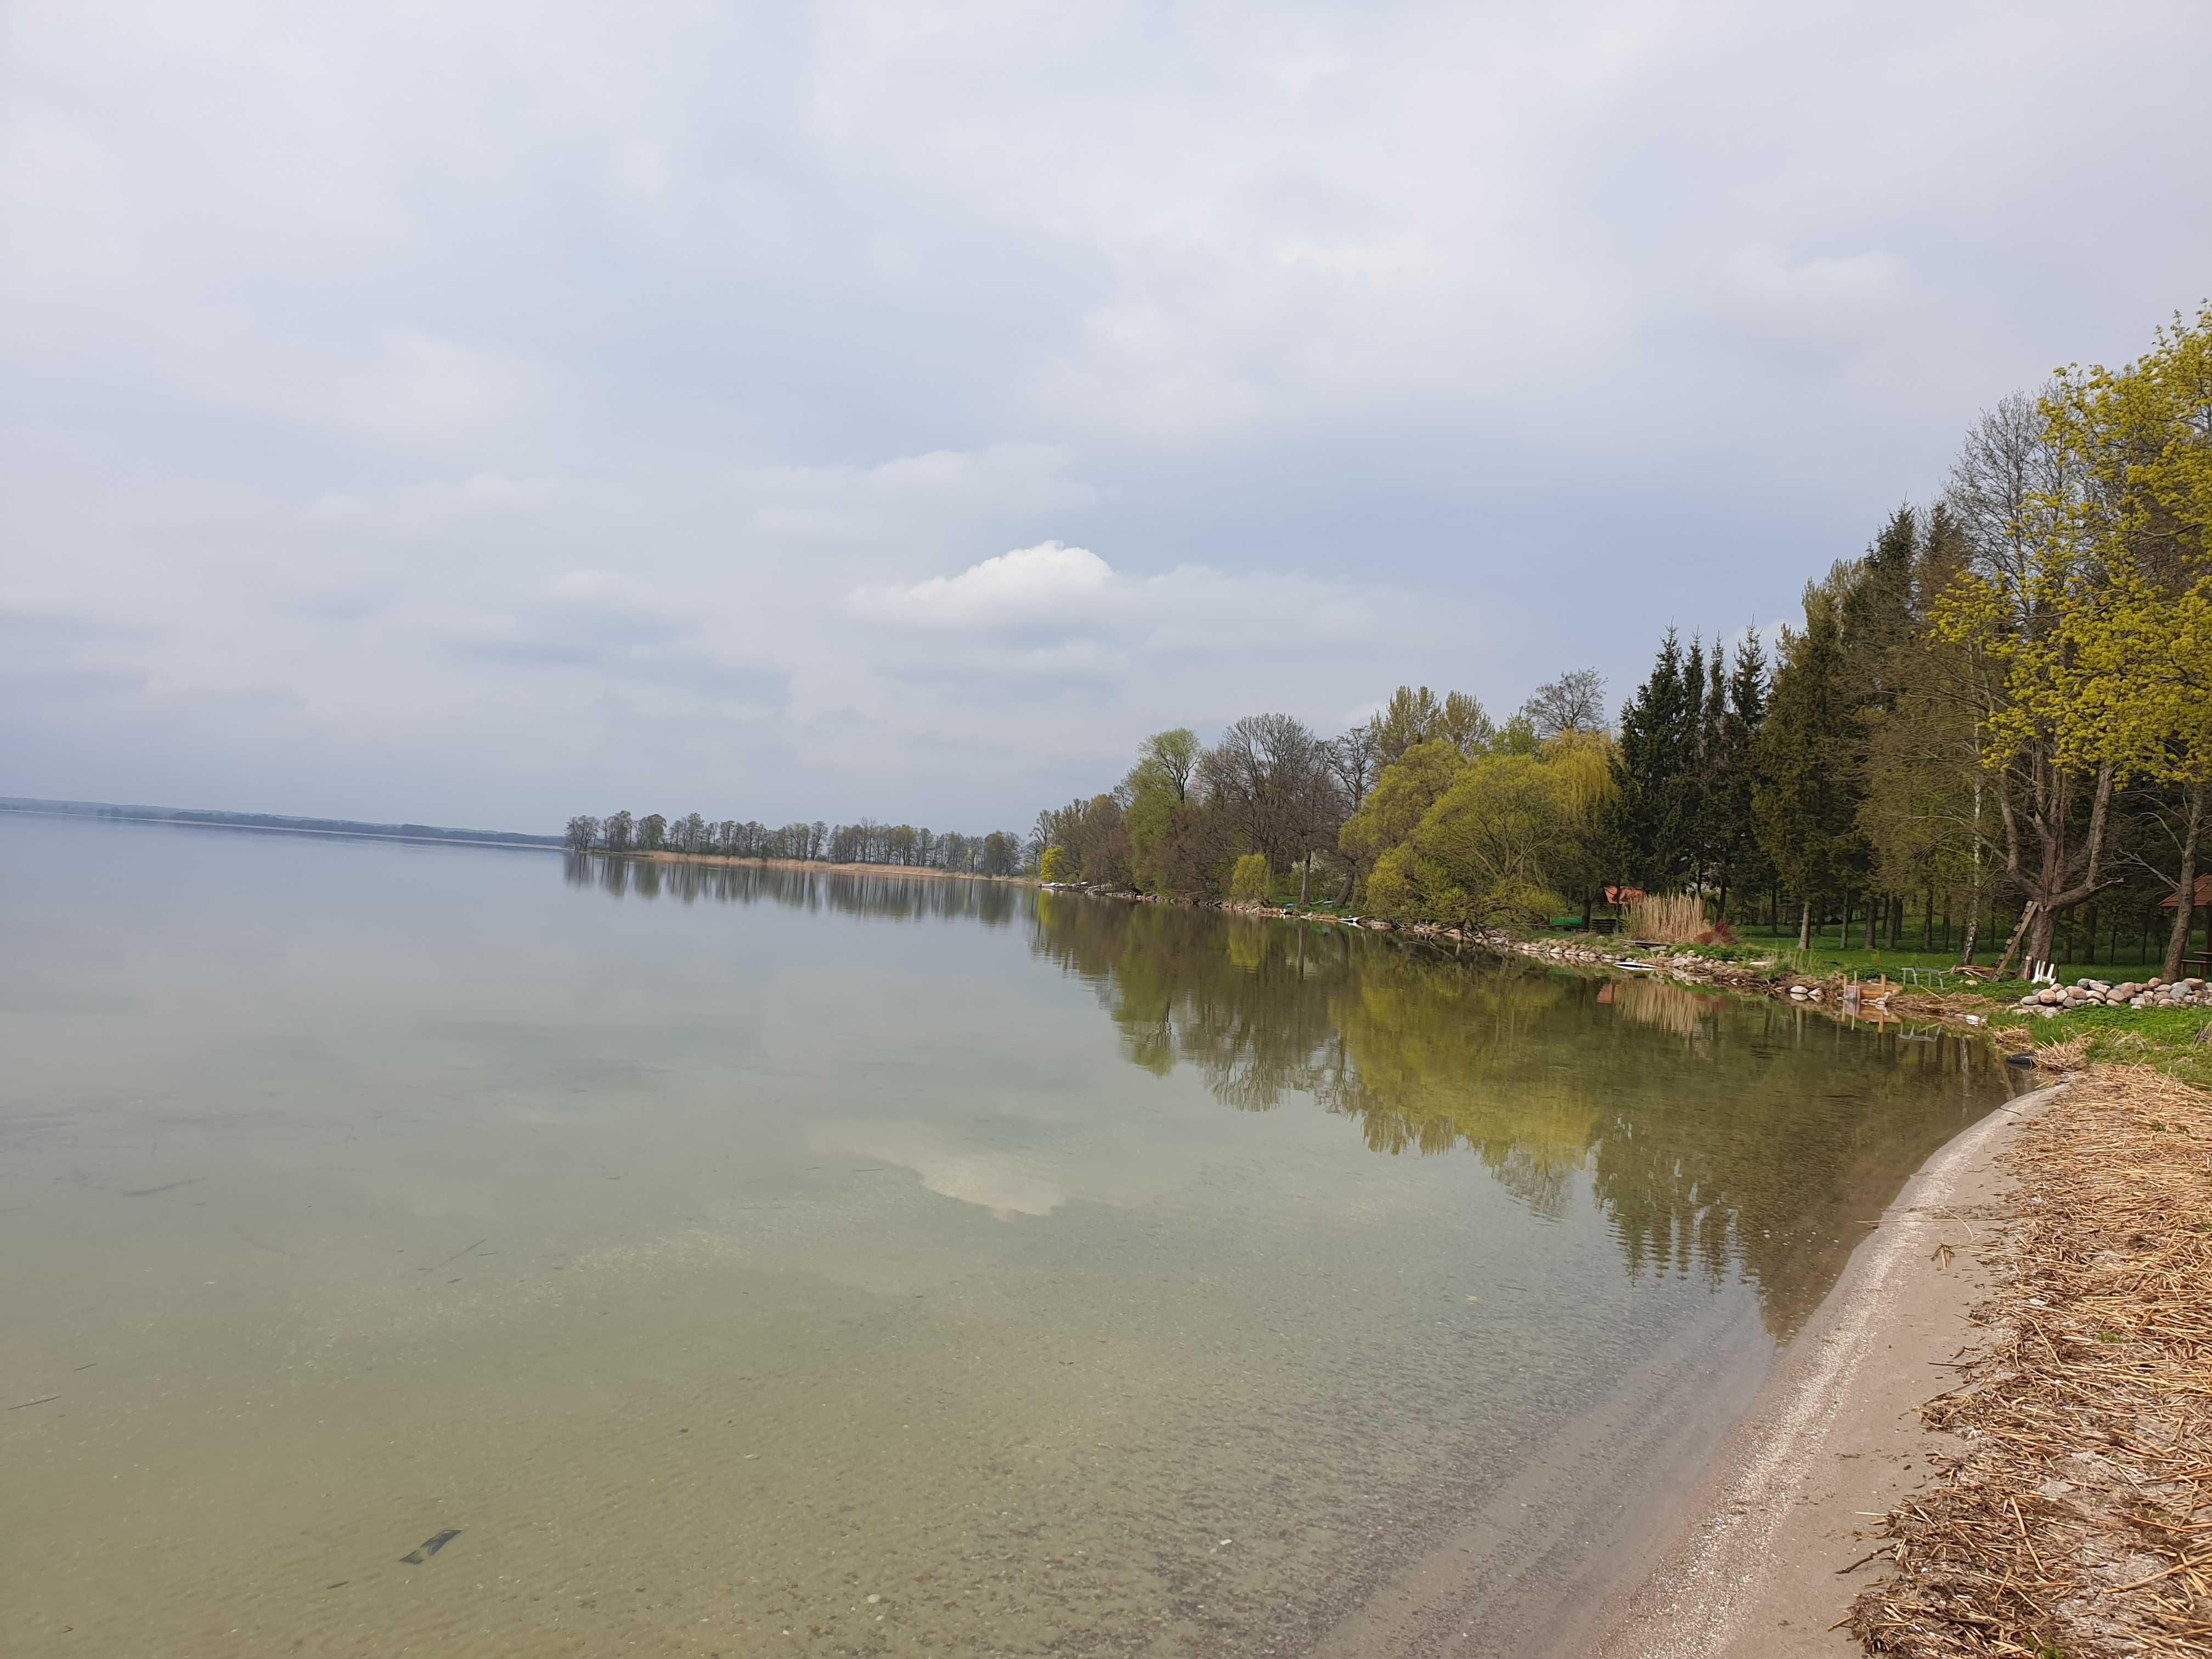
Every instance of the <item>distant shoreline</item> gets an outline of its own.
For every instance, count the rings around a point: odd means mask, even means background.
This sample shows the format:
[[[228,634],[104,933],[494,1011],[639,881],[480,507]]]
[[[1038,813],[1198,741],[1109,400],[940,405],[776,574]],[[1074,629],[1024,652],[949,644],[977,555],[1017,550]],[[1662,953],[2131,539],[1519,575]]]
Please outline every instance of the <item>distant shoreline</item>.
[[[424,826],[419,831],[404,825],[367,825],[343,828],[333,823],[266,821],[276,815],[209,816],[179,809],[137,808],[98,803],[33,803],[19,799],[0,801],[0,813],[70,820],[104,824],[153,824],[421,844],[546,852],[563,850],[557,838],[520,839],[496,832],[453,830],[441,833],[436,827]]]

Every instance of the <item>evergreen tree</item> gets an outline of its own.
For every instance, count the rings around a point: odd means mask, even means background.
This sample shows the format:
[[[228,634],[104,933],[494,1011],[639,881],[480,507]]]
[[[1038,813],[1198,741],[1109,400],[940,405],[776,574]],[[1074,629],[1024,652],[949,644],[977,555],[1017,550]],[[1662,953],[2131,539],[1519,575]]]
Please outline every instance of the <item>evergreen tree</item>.
[[[1686,814],[1694,757],[1697,705],[1702,701],[1702,661],[1699,684],[1690,685],[1677,633],[1668,629],[1650,674],[1623,708],[1620,721],[1619,812],[1620,838],[1635,881],[1654,890],[1674,886],[1691,875],[1692,826]]]
[[[1753,823],[1753,793],[1756,777],[1756,743],[1765,718],[1768,691],[1765,654],[1756,630],[1749,630],[1736,648],[1726,677],[1724,694],[1709,698],[1708,715],[1714,734],[1706,797],[1710,866],[1724,913],[1729,892],[1753,890],[1770,883],[1772,872],[1759,847]],[[1717,677],[1721,672],[1721,656],[1717,651],[1712,670]]]
[[[1823,589],[1811,588],[1806,595],[1807,627],[1802,634],[1784,634],[1784,657],[1756,748],[1757,775],[1753,792],[1753,814],[1759,845],[1801,906],[1800,948],[1808,947],[1814,907],[1850,890],[1862,857],[1856,818],[1860,793],[1853,769],[1838,760],[1849,753],[1856,736],[1856,722],[1835,599]]]
[[[1693,823],[1693,870],[1700,888],[1717,883],[1721,851],[1726,842],[1726,775],[1729,746],[1725,648],[1717,640],[1703,665],[1698,707],[1692,796]],[[1698,654],[1693,640],[1692,662]]]
[[[1683,872],[1692,888],[1702,884],[1705,870],[1705,789],[1706,758],[1705,748],[1707,666],[1701,635],[1694,633],[1682,666],[1683,712],[1679,748],[1683,768],[1675,780],[1673,816],[1680,827]]]
[[[1871,785],[1874,732],[1893,718],[1924,654],[1915,597],[1921,544],[1919,522],[1911,505],[1900,505],[1887,520],[1862,558],[1832,571],[1828,586],[1840,599],[1840,624],[1847,661],[1846,674],[1856,717],[1848,751],[1838,761]],[[1902,894],[1917,881],[1893,861],[1874,858],[1872,838],[1868,836],[1860,861],[1867,877],[1866,942],[1873,946],[1877,908],[1883,910],[1893,937],[1901,920]]]

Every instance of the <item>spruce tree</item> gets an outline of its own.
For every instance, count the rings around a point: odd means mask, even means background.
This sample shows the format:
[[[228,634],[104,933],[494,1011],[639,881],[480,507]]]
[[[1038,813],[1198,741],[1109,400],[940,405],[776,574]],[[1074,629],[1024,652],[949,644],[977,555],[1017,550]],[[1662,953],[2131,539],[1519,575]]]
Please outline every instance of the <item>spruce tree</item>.
[[[1801,906],[1800,948],[1809,946],[1814,908],[1848,890],[1862,857],[1856,820],[1859,793],[1854,769],[1838,763],[1856,742],[1857,724],[1836,604],[1831,593],[1808,589],[1806,629],[1784,637],[1784,657],[1756,748],[1757,775],[1753,791],[1753,814],[1759,845]]]
[[[1753,890],[1768,885],[1773,872],[1759,846],[1753,821],[1753,793],[1757,775],[1756,744],[1765,718],[1768,693],[1766,658],[1758,633],[1752,629],[1736,647],[1727,677],[1725,706],[1717,720],[1719,750],[1708,799],[1716,880],[1724,911],[1728,892]]]
[[[1674,801],[1672,816],[1680,827],[1682,873],[1692,887],[1701,886],[1705,871],[1705,785],[1707,781],[1706,720],[1708,679],[1706,660],[1701,636],[1694,633],[1681,670],[1684,700],[1680,744],[1681,769],[1674,784]]]
[[[1620,842],[1634,879],[1647,889],[1667,889],[1683,877],[1689,863],[1688,826],[1683,822],[1684,784],[1693,750],[1695,726],[1692,714],[1692,693],[1685,683],[1685,665],[1677,633],[1668,629],[1650,674],[1622,709],[1619,749],[1620,785],[1618,809]]]
[[[1728,842],[1727,773],[1729,753],[1725,648],[1717,637],[1706,664],[1697,734],[1695,866],[1699,883],[1726,887],[1723,855]]]

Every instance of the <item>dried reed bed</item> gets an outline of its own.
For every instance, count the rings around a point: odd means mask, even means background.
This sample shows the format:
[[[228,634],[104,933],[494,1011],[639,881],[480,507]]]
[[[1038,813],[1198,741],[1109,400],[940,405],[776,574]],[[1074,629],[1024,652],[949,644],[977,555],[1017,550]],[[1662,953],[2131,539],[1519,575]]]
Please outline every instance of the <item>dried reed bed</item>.
[[[1670,944],[1693,944],[1710,930],[1702,898],[1696,894],[1661,894],[1634,900],[1627,908],[1624,920],[1624,929],[1631,939]]]
[[[2074,1083],[2044,1116],[2023,1127],[2008,1159],[2020,1182],[1993,1299],[1976,1312],[1990,1334],[1957,1389],[1922,1410],[1927,1423],[1964,1441],[1932,1484],[1887,1517],[1898,1571],[1856,1600],[1850,1622],[1870,1654],[1907,1656],[2026,1656],[2030,1659],[2212,1655],[2212,1097],[2144,1067],[2105,1067]]]

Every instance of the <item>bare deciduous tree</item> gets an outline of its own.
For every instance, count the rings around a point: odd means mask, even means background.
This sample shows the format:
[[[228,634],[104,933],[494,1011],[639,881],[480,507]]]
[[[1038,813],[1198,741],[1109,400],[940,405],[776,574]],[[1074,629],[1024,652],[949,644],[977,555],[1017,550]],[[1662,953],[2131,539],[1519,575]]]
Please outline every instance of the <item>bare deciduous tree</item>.
[[[1208,802],[1252,848],[1266,854],[1271,867],[1286,869],[1297,863],[1309,870],[1311,854],[1332,847],[1344,813],[1344,797],[1327,759],[1327,746],[1302,722],[1287,714],[1270,714],[1240,718],[1200,758],[1198,773]]]
[[[1528,722],[1538,739],[1543,742],[1567,731],[1597,732],[1608,726],[1605,702],[1606,678],[1595,666],[1570,671],[1555,680],[1537,687],[1519,711]]]

